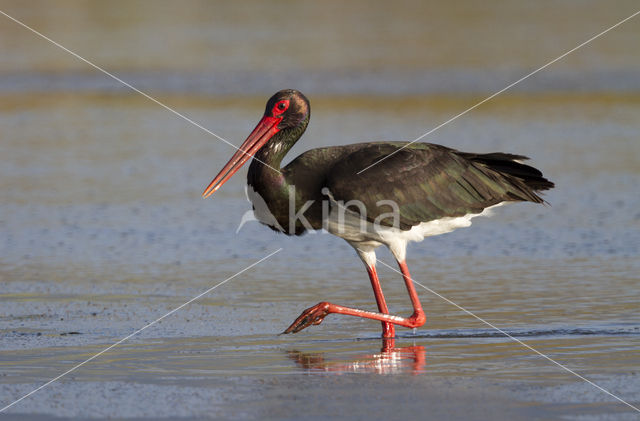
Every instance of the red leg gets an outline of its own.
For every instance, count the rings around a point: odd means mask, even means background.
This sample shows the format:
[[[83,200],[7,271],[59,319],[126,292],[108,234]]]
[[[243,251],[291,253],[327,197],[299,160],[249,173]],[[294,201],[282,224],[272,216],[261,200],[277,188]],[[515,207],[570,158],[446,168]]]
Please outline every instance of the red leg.
[[[398,263],[400,269],[413,306],[414,312],[408,319],[413,321],[416,325],[411,327],[419,327],[423,325],[426,321],[426,317],[415,289],[412,279],[405,261],[399,262]]]
[[[375,266],[366,265],[367,270],[370,279],[374,294],[377,304],[379,312],[385,314],[389,314],[389,312],[381,287],[376,271]],[[392,323],[386,322],[381,322],[383,331],[381,336],[384,338],[395,338],[395,329]]]
[[[423,325],[426,321],[426,317],[420,303],[408,270],[405,262],[398,262],[414,309],[413,314],[407,318],[386,314],[381,311],[380,313],[357,309],[341,306],[327,302],[321,302],[305,310],[283,333],[295,333],[300,331],[309,326],[320,324],[328,314],[334,313],[366,318],[399,325],[410,328],[415,328]],[[382,299],[382,303],[386,306],[376,275],[375,277],[378,290]],[[374,285],[374,291],[377,300],[376,284]]]

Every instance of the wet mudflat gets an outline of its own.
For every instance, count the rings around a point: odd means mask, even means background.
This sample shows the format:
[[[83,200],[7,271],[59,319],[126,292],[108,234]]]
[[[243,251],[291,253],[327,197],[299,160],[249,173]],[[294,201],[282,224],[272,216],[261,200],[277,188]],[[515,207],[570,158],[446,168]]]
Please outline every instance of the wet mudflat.
[[[8,404],[225,280],[224,284],[0,414],[1,419],[325,419],[418,419],[637,419],[637,412],[434,294],[441,295],[631,404],[639,405],[640,327],[638,282],[640,278],[640,102],[637,57],[623,51],[639,31],[633,24],[556,71],[495,99],[425,139],[472,152],[506,151],[526,155],[558,186],[544,197],[551,205],[514,204],[497,209],[492,218],[476,218],[471,227],[409,246],[408,261],[414,278],[432,291],[417,287],[428,317],[426,325],[415,332],[399,329],[396,341],[381,341],[379,323],[335,315],[296,335],[279,335],[303,309],[323,300],[368,309],[376,307],[365,271],[350,246],[322,232],[289,239],[251,221],[239,226],[250,206],[244,195],[244,176],[237,176],[206,202],[198,196],[234,149],[151,103],[85,70],[81,66],[2,22],[14,43],[6,46],[0,96],[0,405]],[[353,58],[320,44],[316,50],[326,58],[318,69],[302,51],[288,50],[298,60],[287,77],[258,59],[247,67],[248,54],[227,56],[220,62],[221,79],[203,77],[208,61],[173,61],[154,48],[151,35],[126,44],[140,25],[150,34],[167,10],[127,11],[140,20],[124,20],[117,14],[94,32],[73,13],[50,15],[6,3],[22,16],[86,52],[112,28],[117,49],[94,49],[95,56],[120,69],[163,101],[238,145],[261,115],[267,96],[293,79],[312,101],[311,125],[290,157],[312,147],[375,140],[411,140],[503,86],[503,80],[550,57],[555,43],[538,42],[530,55],[517,55],[517,37],[486,57],[467,49],[468,62],[445,54],[446,46],[434,46],[430,56],[410,55],[393,48],[398,39],[378,38],[377,49]],[[382,283],[391,311],[407,315],[411,307],[398,273],[379,265]],[[177,16],[175,45],[190,40],[187,24],[204,30],[193,51],[221,37],[196,16]],[[407,11],[402,29],[389,30],[401,39],[421,27]],[[587,31],[587,18],[562,24],[572,38]],[[530,59],[496,70],[489,64],[504,56]],[[243,32],[247,46],[274,28],[260,25],[254,34]],[[504,7],[484,24],[522,13]],[[479,45],[489,45],[493,35],[479,29]],[[268,72],[273,79],[256,79],[246,68]],[[342,57],[341,72],[328,64],[335,53]],[[396,65],[378,66],[392,51]],[[255,21],[248,15],[236,18],[247,27]],[[105,12],[89,16],[88,22],[101,22]],[[379,258],[393,267],[389,253],[382,251]],[[76,23],[90,35],[76,38]],[[276,251],[272,256],[235,277],[239,272]],[[349,41],[359,45],[367,38],[362,34]],[[148,62],[132,60],[143,50]],[[215,42],[211,54],[227,51]],[[543,19],[551,33],[556,21]],[[394,70],[403,63],[402,78]],[[314,67],[312,79],[303,70]]]

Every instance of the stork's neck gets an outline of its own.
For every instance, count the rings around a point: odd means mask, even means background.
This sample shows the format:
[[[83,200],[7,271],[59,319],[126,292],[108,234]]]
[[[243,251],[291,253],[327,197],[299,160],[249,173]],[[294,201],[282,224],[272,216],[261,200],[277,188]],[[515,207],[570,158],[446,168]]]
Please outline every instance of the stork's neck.
[[[257,151],[252,160],[249,168],[248,177],[248,184],[254,186],[263,186],[264,188],[277,189],[283,188],[286,192],[288,185],[287,181],[281,171],[281,162],[285,156],[302,135],[306,129],[309,121],[309,115],[304,119],[299,126],[282,130],[274,135],[261,149]]]
[[[289,222],[290,192],[295,192],[295,202],[298,202],[298,194],[293,187],[294,180],[289,180],[287,176],[292,176],[281,169],[281,161],[303,133],[308,123],[308,116],[299,127],[283,130],[277,133],[255,154],[251,162],[247,176],[247,181],[250,189],[257,193],[264,202],[286,232],[290,231]]]
[[[288,150],[283,150],[282,144],[274,143],[270,141],[255,154],[250,164],[247,179],[248,185],[254,189],[258,193],[266,200],[265,196],[271,196],[275,193],[281,190],[286,194],[288,184],[284,175],[281,171],[281,163]]]

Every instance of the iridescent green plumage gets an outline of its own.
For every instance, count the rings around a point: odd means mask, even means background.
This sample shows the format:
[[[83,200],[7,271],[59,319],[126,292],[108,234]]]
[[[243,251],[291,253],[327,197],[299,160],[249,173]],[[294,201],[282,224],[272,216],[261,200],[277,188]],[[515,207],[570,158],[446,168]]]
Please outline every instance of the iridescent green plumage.
[[[308,204],[303,216],[315,230],[322,228],[322,202],[328,200],[322,189],[328,189],[334,200],[344,202],[357,201],[365,206],[367,220],[373,222],[390,209],[379,205],[381,201],[393,201],[399,208],[399,228],[407,230],[416,225],[446,217],[455,217],[482,212],[486,208],[503,202],[518,201],[543,202],[537,192],[552,188],[554,184],[542,176],[541,171],[519,162],[528,159],[524,156],[501,153],[478,154],[462,152],[436,144],[399,142],[373,142],[312,149],[300,155],[278,172],[282,159],[304,132],[309,122],[310,107],[307,99],[297,91],[287,90],[274,95],[268,102],[266,116],[276,102],[286,98],[292,102],[281,129],[256,154],[248,172],[248,183],[264,200],[280,225],[289,235],[305,233],[306,227],[298,221],[290,227],[289,218]],[[289,192],[295,187],[295,209],[291,210]],[[381,220],[382,225],[392,225],[392,217]],[[360,208],[349,208],[362,214]]]

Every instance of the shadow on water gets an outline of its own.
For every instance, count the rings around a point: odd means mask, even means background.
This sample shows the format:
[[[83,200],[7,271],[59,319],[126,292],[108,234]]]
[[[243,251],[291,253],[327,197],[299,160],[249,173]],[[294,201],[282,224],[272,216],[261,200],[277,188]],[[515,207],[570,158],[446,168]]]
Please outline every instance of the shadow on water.
[[[564,327],[566,328],[542,329],[513,329],[500,331],[496,330],[480,330],[476,329],[470,330],[440,330],[411,334],[400,335],[400,337],[407,338],[497,338],[509,336],[516,338],[521,337],[555,337],[578,336],[586,336],[590,335],[603,336],[634,335],[640,335],[640,327],[602,328],[578,328]]]
[[[614,336],[640,336],[640,327],[630,327],[588,328],[564,327],[548,329],[511,329],[502,331],[474,329],[462,330],[440,330],[418,333],[410,333],[400,334],[394,339],[384,339],[369,337],[355,339],[355,341],[367,341],[382,340],[380,352],[370,353],[354,354],[350,351],[342,352],[338,349],[333,349],[333,352],[321,351],[304,351],[294,348],[285,351],[286,356],[300,368],[309,373],[358,373],[381,374],[420,374],[428,371],[425,346],[415,344],[415,340],[422,339],[463,339],[502,338],[509,342],[508,335],[514,338],[563,339],[599,336],[603,337]],[[311,341],[315,343],[338,342],[353,342],[353,339],[339,338],[341,339],[319,339]],[[413,345],[407,346],[396,346],[396,340],[414,339]]]
[[[414,333],[410,332],[397,334],[396,339],[445,339],[458,338],[462,339],[469,338],[503,338],[508,339],[508,337],[520,338],[524,337],[543,338],[553,338],[589,336],[640,336],[640,327],[636,326],[621,327],[562,327],[542,329],[503,329],[499,330],[495,329],[452,329],[430,330],[422,332],[418,331]],[[317,339],[312,342],[324,342],[359,341],[378,340],[378,337],[360,337],[355,339],[347,338]]]
[[[324,353],[312,352],[303,352],[295,350],[286,351],[288,357],[292,360],[301,368],[310,372],[342,372],[361,373],[392,374],[409,372],[413,374],[419,374],[425,370],[426,360],[426,352],[425,347],[419,345],[395,347],[395,339],[382,339],[382,346],[379,353],[367,354],[357,358],[350,362],[331,361],[326,358]]]

